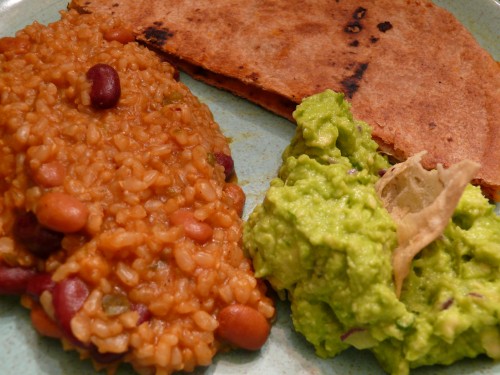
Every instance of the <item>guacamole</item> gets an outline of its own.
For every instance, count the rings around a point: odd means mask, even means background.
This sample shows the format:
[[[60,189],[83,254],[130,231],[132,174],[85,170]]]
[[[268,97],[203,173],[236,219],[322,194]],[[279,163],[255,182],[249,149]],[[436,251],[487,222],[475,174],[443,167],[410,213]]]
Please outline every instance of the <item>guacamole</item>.
[[[353,118],[349,105],[341,95],[329,90],[303,100],[294,113],[297,124],[296,134],[283,154],[283,162],[277,178],[273,179],[263,203],[255,208],[244,228],[244,247],[252,258],[257,276],[266,278],[281,296],[290,300],[293,324],[314,346],[319,357],[332,357],[351,346],[372,351],[384,369],[391,374],[408,374],[411,368],[434,364],[449,364],[463,357],[474,357],[482,353],[496,359],[500,358],[500,218],[495,215],[494,208],[482,195],[478,187],[468,186],[442,236],[421,251],[413,261],[410,275],[405,279],[400,299],[395,292],[391,259],[392,252],[397,246],[396,225],[377,195],[374,186],[381,173],[391,165],[379,154],[368,125]]]

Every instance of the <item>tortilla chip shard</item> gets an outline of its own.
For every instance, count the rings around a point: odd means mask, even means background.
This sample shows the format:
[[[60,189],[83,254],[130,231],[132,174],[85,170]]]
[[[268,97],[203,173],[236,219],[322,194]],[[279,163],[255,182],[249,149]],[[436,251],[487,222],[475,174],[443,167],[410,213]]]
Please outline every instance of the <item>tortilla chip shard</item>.
[[[478,163],[468,160],[463,160],[446,169],[440,163],[435,170],[425,170],[420,162],[426,151],[417,154],[402,163],[397,164],[387,171],[375,186],[377,193],[382,200],[385,207],[397,224],[398,247],[394,250],[392,258],[396,294],[400,296],[404,280],[408,276],[413,258],[425,247],[441,235],[446,227],[465,188],[480,167]]]

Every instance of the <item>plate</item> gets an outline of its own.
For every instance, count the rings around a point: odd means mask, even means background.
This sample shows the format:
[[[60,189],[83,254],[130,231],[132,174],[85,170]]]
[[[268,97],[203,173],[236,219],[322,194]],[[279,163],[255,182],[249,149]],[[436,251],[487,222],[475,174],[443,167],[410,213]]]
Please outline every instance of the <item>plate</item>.
[[[275,176],[280,163],[281,152],[289,142],[295,131],[294,125],[290,122],[272,114],[247,101],[194,80],[181,73],[181,80],[204,102],[209,106],[225,134],[232,139],[231,145],[239,180],[248,198],[244,214],[245,218],[263,198],[271,178]],[[342,375],[355,374],[380,375],[384,374],[370,353],[353,350],[348,350],[334,359],[324,360],[316,357],[312,348],[301,336],[293,331],[287,302],[277,302],[277,320],[266,345],[257,353],[238,351],[217,355],[210,367],[197,369],[193,374],[218,375],[232,375],[237,374],[258,375],[265,374],[273,375],[290,374],[319,375],[323,374]],[[90,361],[80,361],[75,351],[63,352],[59,341],[39,336],[31,326],[28,311],[20,306],[18,297],[1,297],[0,302],[0,374],[77,375],[96,375]],[[500,3],[496,0],[436,0],[435,3],[449,9],[469,29],[484,48],[488,49],[496,60],[500,60]],[[41,0],[0,0],[0,37],[14,35],[15,31],[35,21],[45,24],[59,19],[59,11],[66,8],[67,1]],[[442,374],[447,375],[487,375],[500,373],[500,365],[484,357],[472,360],[465,360],[448,367],[434,366],[416,370],[411,374],[418,375]],[[135,374],[130,366],[122,365],[116,375],[131,375]]]

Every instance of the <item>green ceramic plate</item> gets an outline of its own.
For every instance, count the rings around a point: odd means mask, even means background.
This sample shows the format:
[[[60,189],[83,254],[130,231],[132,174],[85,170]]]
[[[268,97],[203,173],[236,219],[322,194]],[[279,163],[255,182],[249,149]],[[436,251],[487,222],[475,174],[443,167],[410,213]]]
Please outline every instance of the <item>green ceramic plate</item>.
[[[295,132],[293,124],[229,93],[212,88],[182,74],[181,78],[201,100],[208,104],[226,135],[233,139],[232,148],[239,179],[247,195],[245,218],[263,197],[271,178],[275,176],[280,160],[280,154]],[[316,357],[312,349],[303,338],[293,331],[287,305],[278,302],[278,320],[274,326],[269,340],[259,353],[249,353],[237,351],[217,356],[212,366],[197,370],[196,374],[216,375],[253,374],[285,375],[294,374],[314,375],[327,374],[338,375],[361,374],[384,375],[370,353],[350,350],[331,360],[323,360]],[[0,301],[0,374],[47,375],[88,375],[96,373],[89,361],[80,361],[76,352],[64,352],[59,341],[40,337],[31,326],[28,311],[20,306],[18,298],[2,297]],[[478,40],[496,59],[500,61],[500,3],[496,0],[435,0],[437,4],[448,8],[465,24]],[[67,1],[41,0],[0,0],[0,37],[13,35],[15,31],[36,20],[44,24],[59,19],[58,11],[66,8]],[[500,363],[495,363],[485,357],[472,360],[466,360],[449,367],[431,367],[414,371],[416,375],[443,374],[448,375],[466,374],[475,375],[500,374]],[[127,366],[122,366],[116,375],[133,375],[133,370]]]

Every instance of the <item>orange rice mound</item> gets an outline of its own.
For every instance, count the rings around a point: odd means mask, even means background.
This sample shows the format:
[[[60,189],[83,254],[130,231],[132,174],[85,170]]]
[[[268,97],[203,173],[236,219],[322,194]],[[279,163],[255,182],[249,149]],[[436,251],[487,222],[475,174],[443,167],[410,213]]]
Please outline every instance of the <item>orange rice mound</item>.
[[[72,339],[62,333],[50,288],[37,297],[23,291],[22,303],[35,312],[40,311],[55,327],[53,336],[60,338],[66,347],[78,350],[83,358],[93,359],[97,369],[106,368],[112,373],[121,362],[128,362],[141,374],[167,374],[179,370],[190,371],[199,365],[209,365],[217,351],[228,345],[217,336],[218,314],[226,305],[239,304],[251,307],[270,320],[274,314],[273,302],[266,297],[264,285],[254,277],[250,261],[244,257],[240,244],[242,231],[241,206],[245,194],[235,183],[225,181],[224,166],[215,161],[215,154],[231,155],[229,145],[207,107],[191,94],[187,87],[174,79],[175,70],[152,52],[134,42],[124,44],[103,38],[106,31],[120,26],[119,21],[63,11],[61,20],[46,26],[35,23],[18,32],[0,55],[0,265],[5,268],[20,268],[38,274],[48,274],[54,284],[76,277],[88,290],[88,296],[70,321]],[[40,199],[50,193],[59,193],[83,204],[86,215],[82,229],[61,234],[59,247],[41,257],[16,236],[16,220],[21,215],[32,212],[40,221]],[[89,67],[99,63],[109,64],[118,72],[121,85],[121,96],[116,107],[104,110],[92,108],[90,94],[91,82],[85,77]],[[48,215],[57,215],[59,207],[49,208]],[[186,212],[194,228],[185,225]]]

